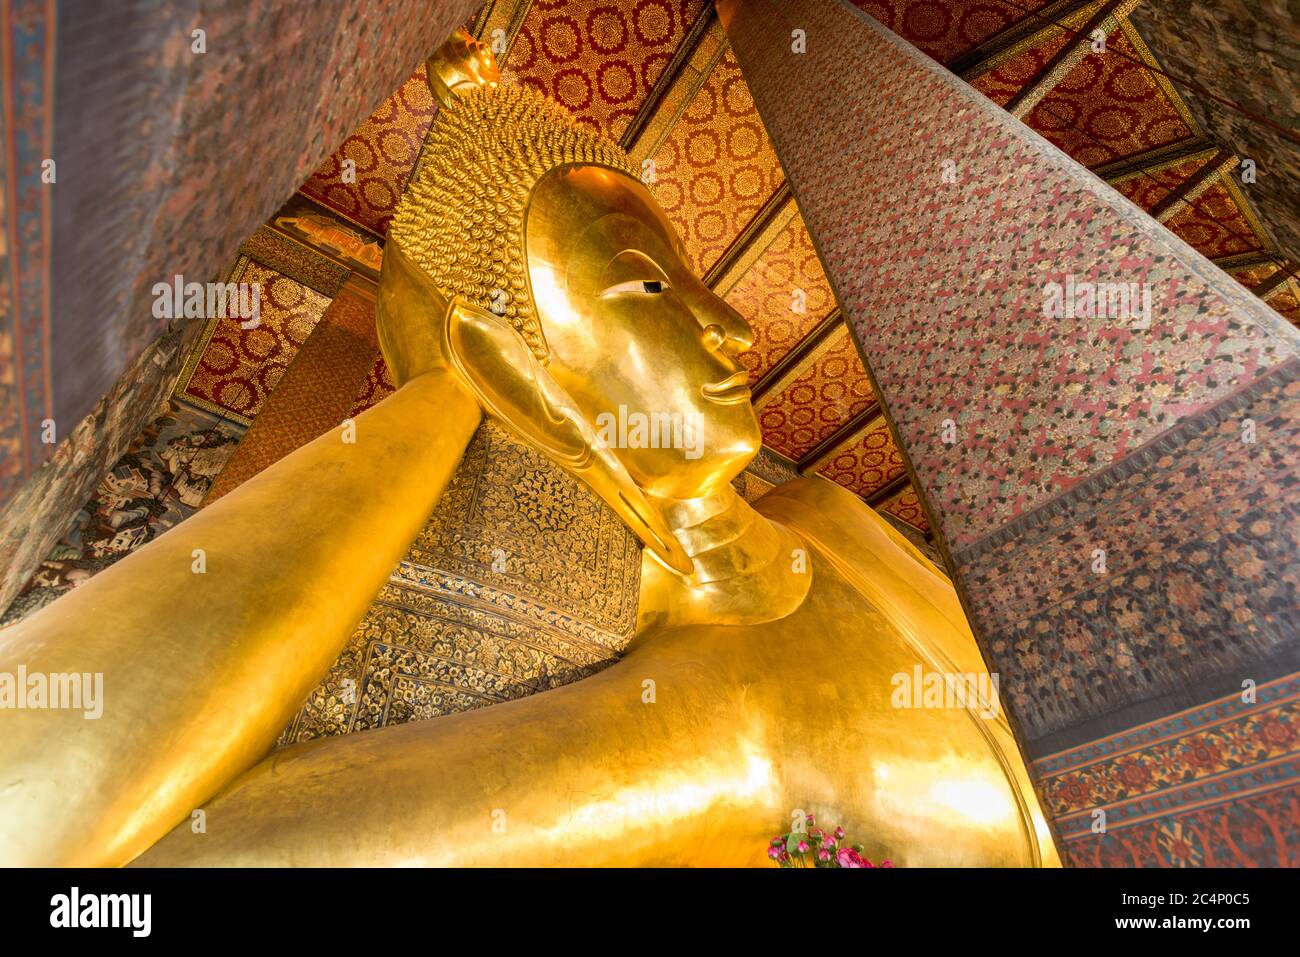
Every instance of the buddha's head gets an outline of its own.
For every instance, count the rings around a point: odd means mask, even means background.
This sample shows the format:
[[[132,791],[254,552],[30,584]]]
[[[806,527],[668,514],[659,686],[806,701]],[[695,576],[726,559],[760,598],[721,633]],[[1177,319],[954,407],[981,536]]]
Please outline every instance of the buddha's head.
[[[685,573],[690,564],[664,535],[659,502],[704,496],[726,485],[754,457],[761,441],[740,356],[752,343],[752,331],[744,320],[694,275],[681,240],[623,152],[611,141],[578,125],[562,107],[528,88],[493,86],[448,101],[429,131],[422,161],[397,211],[386,248],[380,305],[380,333],[386,356],[399,382],[439,363],[449,367],[507,427],[582,478],[625,517],[664,561]]]

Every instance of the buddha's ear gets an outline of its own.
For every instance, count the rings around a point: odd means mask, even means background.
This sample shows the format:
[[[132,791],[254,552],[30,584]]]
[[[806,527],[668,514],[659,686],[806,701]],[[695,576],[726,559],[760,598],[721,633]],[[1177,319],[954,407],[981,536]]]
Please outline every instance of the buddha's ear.
[[[397,385],[401,386],[411,379],[433,369],[445,367],[441,332],[436,320],[444,316],[449,308],[448,300],[423,270],[413,262],[395,238],[390,238],[384,250],[376,304],[376,324],[381,353]]]
[[[524,340],[507,320],[458,296],[450,304],[444,330],[444,351],[461,380],[475,395],[485,410],[519,437],[580,478],[618,512],[647,547],[668,566],[686,576],[693,570],[692,562],[663,519],[614,454],[600,440],[569,395],[538,360]]]

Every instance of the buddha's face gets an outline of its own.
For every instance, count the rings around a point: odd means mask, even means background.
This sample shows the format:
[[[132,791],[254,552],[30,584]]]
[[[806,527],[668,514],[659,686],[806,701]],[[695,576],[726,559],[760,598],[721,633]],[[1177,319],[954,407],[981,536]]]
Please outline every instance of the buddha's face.
[[[761,439],[744,368],[736,358],[753,344],[749,325],[693,274],[680,239],[644,185],[619,172],[596,166],[568,166],[552,171],[537,184],[530,199],[525,226],[530,287],[549,351],[547,368],[642,489],[663,498],[690,498],[710,493],[734,477],[757,452]]]

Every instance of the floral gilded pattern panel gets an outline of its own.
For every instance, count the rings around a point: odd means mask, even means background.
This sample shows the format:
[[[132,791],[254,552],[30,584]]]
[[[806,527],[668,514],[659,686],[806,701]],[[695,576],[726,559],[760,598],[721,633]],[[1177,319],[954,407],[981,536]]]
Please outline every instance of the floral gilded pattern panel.
[[[386,233],[398,201],[415,166],[424,138],[437,108],[427,84],[425,67],[421,65],[409,79],[383,103],[301,187],[302,192],[373,232],[382,235]]]
[[[655,178],[650,188],[681,236],[696,272],[704,276],[784,181],[781,169],[735,59],[729,53],[718,62],[665,142],[653,158]]]
[[[242,259],[229,281],[260,285],[261,309],[258,325],[246,329],[238,318],[211,319],[177,386],[177,394],[198,406],[245,424],[250,423],[329,305],[330,298],[255,261]]]
[[[562,104],[584,125],[618,140],[648,96],[691,27],[705,9],[704,0],[635,0],[618,4],[602,0],[534,0],[509,53],[502,79],[528,85]]]
[[[103,478],[93,496],[76,515],[72,523],[1,618],[0,624],[12,624],[154,539],[195,512],[244,433],[243,426],[174,399],[156,419],[147,426]]]

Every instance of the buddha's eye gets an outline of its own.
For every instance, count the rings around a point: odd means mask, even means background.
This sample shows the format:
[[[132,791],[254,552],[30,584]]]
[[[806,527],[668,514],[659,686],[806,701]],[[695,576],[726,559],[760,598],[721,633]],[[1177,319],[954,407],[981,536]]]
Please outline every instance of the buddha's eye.
[[[667,290],[668,284],[661,280],[633,280],[614,285],[607,288],[601,293],[602,297],[619,294],[629,293],[636,294],[658,294]]]

